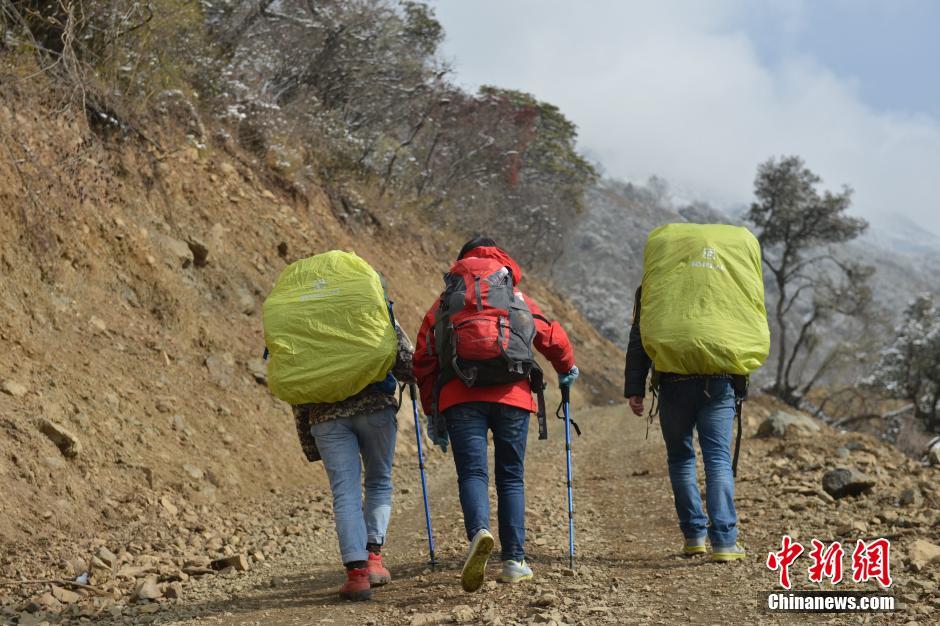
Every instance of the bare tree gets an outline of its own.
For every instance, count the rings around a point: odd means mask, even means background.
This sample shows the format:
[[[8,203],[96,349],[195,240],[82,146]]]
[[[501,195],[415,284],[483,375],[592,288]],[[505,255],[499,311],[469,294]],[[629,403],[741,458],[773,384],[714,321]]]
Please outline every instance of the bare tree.
[[[821,179],[806,167],[801,157],[791,156],[767,161],[759,166],[755,182],[756,199],[745,217],[758,228],[764,264],[768,269],[776,297],[773,313],[776,335],[776,365],[775,380],[769,391],[790,404],[798,404],[803,394],[818,381],[818,376],[811,376],[808,381],[802,381],[805,363],[819,344],[815,332],[821,323],[837,316],[850,317],[860,315],[871,299],[868,280],[872,269],[840,260],[832,246],[857,238],[869,226],[865,220],[845,214],[851,203],[851,190],[846,187],[839,193],[817,191]]]

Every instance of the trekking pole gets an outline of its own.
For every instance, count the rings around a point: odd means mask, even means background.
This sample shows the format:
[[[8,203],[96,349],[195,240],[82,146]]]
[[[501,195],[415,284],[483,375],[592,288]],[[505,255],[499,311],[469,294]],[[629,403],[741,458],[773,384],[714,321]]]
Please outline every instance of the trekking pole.
[[[571,433],[570,404],[570,386],[565,385],[560,387],[564,416],[566,457],[567,475],[567,492],[568,514],[569,536],[569,567],[574,570],[574,516],[572,474]]]
[[[432,570],[436,565],[435,550],[428,494],[423,451],[422,436],[415,384],[411,383],[409,387],[413,408],[419,465],[427,530],[429,547],[430,563]]]

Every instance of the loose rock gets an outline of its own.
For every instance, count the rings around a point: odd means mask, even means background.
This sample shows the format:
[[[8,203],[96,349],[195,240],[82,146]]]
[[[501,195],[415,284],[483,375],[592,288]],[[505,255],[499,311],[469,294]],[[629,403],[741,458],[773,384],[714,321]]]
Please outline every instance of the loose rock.
[[[144,600],[155,600],[163,596],[163,592],[157,583],[157,576],[148,576],[137,588],[135,594],[136,598]]]
[[[919,539],[914,541],[908,549],[909,563],[915,571],[924,571],[932,564],[940,561],[940,546],[925,540]]]
[[[41,432],[47,436],[59,449],[63,455],[69,458],[75,458],[82,452],[82,445],[76,436],[64,427],[47,419],[41,419],[39,428]]]
[[[210,563],[211,568],[217,571],[223,571],[230,567],[238,571],[247,571],[249,568],[248,559],[242,554],[235,555],[215,560]]]
[[[28,388],[24,385],[11,380],[5,380],[0,386],[0,390],[9,395],[17,398],[25,396],[28,392]]]
[[[791,427],[796,431],[800,431],[807,433],[818,432],[820,429],[819,425],[811,418],[805,415],[799,414],[795,414],[779,411],[764,421],[759,427],[757,432],[757,436],[762,437],[785,437],[788,431]]]
[[[197,238],[191,238],[186,242],[193,256],[193,262],[195,267],[204,267],[208,264],[210,255],[209,247],[201,240]]]
[[[837,468],[828,472],[823,476],[822,483],[823,489],[831,496],[838,499],[850,495],[859,495],[868,491],[875,485],[875,480],[867,475],[853,468]]]

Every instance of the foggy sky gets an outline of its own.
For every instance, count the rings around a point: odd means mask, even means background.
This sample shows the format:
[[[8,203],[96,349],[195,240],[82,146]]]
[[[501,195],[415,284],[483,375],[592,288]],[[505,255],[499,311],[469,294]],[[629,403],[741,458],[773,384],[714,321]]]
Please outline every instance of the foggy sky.
[[[579,126],[581,148],[611,176],[639,182],[654,174],[665,177],[683,199],[702,199],[727,208],[750,203],[756,164],[773,155],[800,154],[834,191],[846,183],[855,189],[853,210],[869,218],[900,213],[940,232],[940,88],[936,79],[940,48],[935,30],[940,22],[940,3],[919,0],[869,1],[728,0],[651,2],[605,0],[438,0],[430,2],[447,32],[443,53],[454,65],[456,81],[472,90],[484,83],[524,90],[555,104]]]

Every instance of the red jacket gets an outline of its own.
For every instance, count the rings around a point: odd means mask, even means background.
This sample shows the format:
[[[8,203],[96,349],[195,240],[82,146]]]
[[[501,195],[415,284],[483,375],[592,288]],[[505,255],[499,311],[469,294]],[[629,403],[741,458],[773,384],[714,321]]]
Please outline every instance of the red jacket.
[[[495,402],[535,412],[536,408],[528,380],[501,385],[469,388],[458,378],[444,385],[441,390],[438,410],[442,412],[450,407],[467,402]],[[425,413],[430,414],[432,410],[434,389],[439,372],[437,355],[433,353],[433,328],[436,314],[440,303],[438,299],[427,313],[418,334],[413,364],[420,389],[421,400]],[[536,349],[547,358],[558,373],[567,373],[575,364],[573,348],[565,331],[557,322],[546,322],[537,304],[522,294],[534,317],[536,332],[533,344]],[[521,282],[522,272],[518,265],[508,254],[496,247],[478,247],[468,252],[464,257],[492,258],[504,263],[512,272],[515,286]]]

